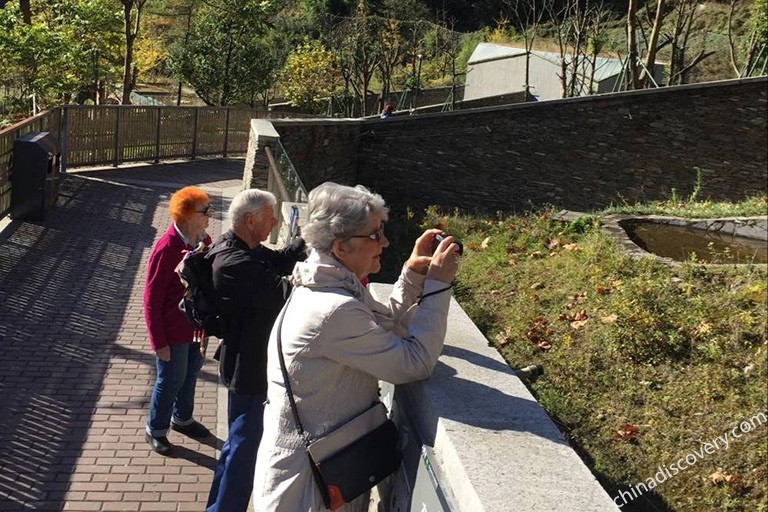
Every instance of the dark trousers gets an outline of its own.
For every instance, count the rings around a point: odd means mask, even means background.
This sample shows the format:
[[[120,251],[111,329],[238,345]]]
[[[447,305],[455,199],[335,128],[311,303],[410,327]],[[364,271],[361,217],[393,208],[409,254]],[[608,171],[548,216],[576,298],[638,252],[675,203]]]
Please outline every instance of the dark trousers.
[[[228,416],[229,428],[228,437],[221,450],[207,504],[206,512],[246,512],[252,490],[257,452],[263,430],[263,414],[265,395],[249,395],[230,392],[228,394]]]

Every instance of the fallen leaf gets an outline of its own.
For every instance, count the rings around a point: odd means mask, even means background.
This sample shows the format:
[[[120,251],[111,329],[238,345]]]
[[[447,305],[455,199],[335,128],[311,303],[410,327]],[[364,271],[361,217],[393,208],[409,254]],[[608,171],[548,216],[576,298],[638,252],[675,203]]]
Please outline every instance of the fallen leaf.
[[[540,282],[535,282],[537,283],[533,283],[530,287],[530,289],[535,290],[543,289],[545,287],[544,284]]]
[[[501,331],[503,332],[498,333],[495,338],[498,345],[502,346],[506,344],[510,341],[509,334],[507,331]]]
[[[508,261],[509,266],[516,266],[518,263],[516,259],[512,258],[511,257]]]
[[[561,244],[560,243],[559,239],[555,238],[548,241],[548,243],[546,245],[547,248],[551,250],[559,246]]]
[[[487,249],[488,246],[490,241],[490,237],[487,237],[481,242],[480,247],[482,249]]]
[[[632,424],[625,424],[620,427],[617,431],[617,436],[621,439],[629,441],[632,441],[636,439],[639,433],[639,426]]]
[[[712,331],[712,325],[705,321],[703,321],[696,327],[695,332],[696,334],[700,335],[704,335]]]
[[[538,348],[544,351],[551,349],[551,344],[545,341],[540,341],[537,345]]]
[[[570,251],[575,251],[579,250],[579,248],[577,244],[575,243],[564,244],[563,247],[564,249]]]
[[[608,315],[601,318],[601,323],[611,324],[616,322],[618,318],[617,314],[613,313],[613,314]]]
[[[570,325],[573,329],[577,330],[581,328],[588,323],[588,319],[584,319],[586,320],[580,320],[571,322]]]
[[[599,285],[598,284],[595,288],[595,290],[598,294],[602,295],[606,295],[610,293],[610,289],[606,287]]]
[[[741,477],[735,474],[726,473],[721,469],[719,468],[707,478],[715,485],[722,485],[726,484],[739,494],[745,489],[744,483]]]
[[[538,258],[542,257],[542,252],[540,251],[534,251],[528,256],[531,258]]]

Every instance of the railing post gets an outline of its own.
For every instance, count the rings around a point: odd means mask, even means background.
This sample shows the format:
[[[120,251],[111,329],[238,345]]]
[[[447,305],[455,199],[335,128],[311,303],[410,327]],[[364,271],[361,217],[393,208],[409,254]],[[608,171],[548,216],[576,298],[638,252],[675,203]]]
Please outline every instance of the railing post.
[[[60,107],[59,131],[60,153],[60,172],[66,172],[68,159],[68,107],[65,106]]]
[[[158,163],[160,159],[160,143],[161,131],[162,107],[156,107],[157,113],[156,133],[155,144],[155,158],[154,162]]]
[[[121,109],[119,105],[114,107],[116,110],[115,122],[115,126],[114,149],[114,157],[113,166],[117,167],[119,163],[119,156],[120,146],[119,142],[120,128],[121,113]]]
[[[193,107],[195,115],[194,116],[194,120],[193,127],[194,125],[193,134],[192,152],[191,159],[195,160],[196,156],[197,134],[198,129],[199,113],[199,107]]]
[[[224,142],[223,155],[226,159],[227,156],[228,142],[229,127],[230,108],[226,106],[225,115],[225,125]]]

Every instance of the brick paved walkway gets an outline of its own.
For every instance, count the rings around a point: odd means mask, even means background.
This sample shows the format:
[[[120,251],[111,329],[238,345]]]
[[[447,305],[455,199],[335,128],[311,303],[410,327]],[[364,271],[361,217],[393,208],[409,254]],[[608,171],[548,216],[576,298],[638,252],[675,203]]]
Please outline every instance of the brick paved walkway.
[[[243,160],[222,159],[71,173],[61,186],[57,207],[41,222],[14,222],[0,233],[0,510],[49,511],[202,511],[209,489],[219,438],[200,443],[172,431],[168,438],[178,447],[175,458],[165,458],[151,452],[144,440],[144,427],[154,376],[154,358],[148,346],[142,311],[142,297],[146,260],[154,243],[170,223],[166,208],[170,191],[192,183],[209,192],[216,210],[209,231],[218,237],[227,198],[240,189]],[[217,423],[217,382],[215,362],[209,360],[201,372],[197,388],[196,417],[214,431]]]

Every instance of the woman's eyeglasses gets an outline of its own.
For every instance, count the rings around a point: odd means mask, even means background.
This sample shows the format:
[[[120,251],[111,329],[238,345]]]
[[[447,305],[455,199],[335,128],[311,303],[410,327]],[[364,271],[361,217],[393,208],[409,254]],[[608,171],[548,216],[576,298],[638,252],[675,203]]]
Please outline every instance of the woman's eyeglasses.
[[[378,230],[371,234],[365,235],[354,235],[349,238],[364,238],[372,240],[376,242],[379,242],[383,237],[384,236],[383,227],[380,227]]]
[[[200,213],[206,216],[210,216],[211,214],[211,207],[212,206],[208,205],[202,210],[198,210],[197,213]]]

